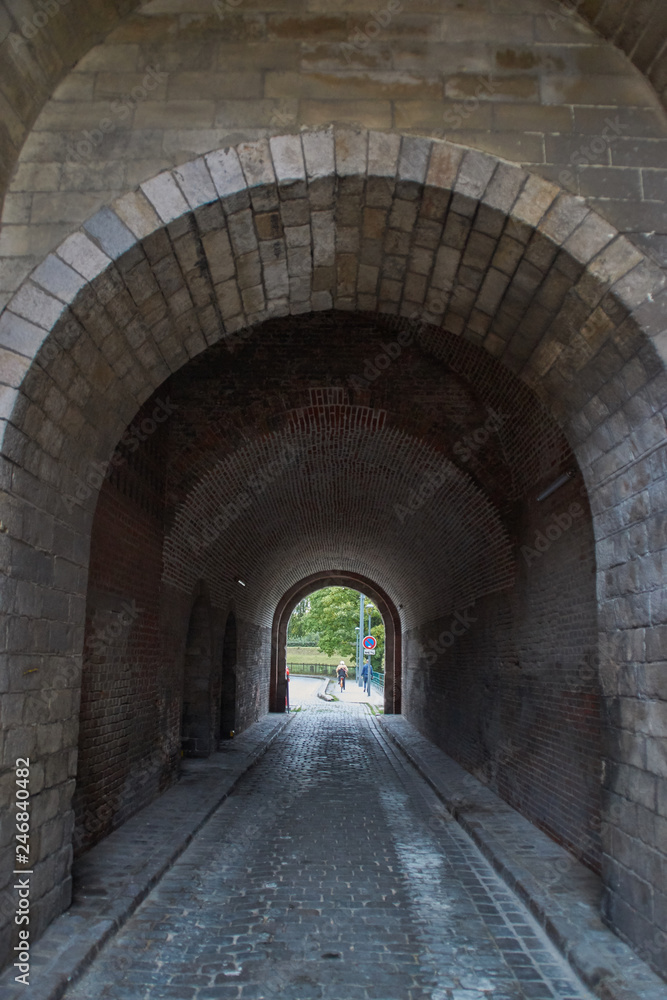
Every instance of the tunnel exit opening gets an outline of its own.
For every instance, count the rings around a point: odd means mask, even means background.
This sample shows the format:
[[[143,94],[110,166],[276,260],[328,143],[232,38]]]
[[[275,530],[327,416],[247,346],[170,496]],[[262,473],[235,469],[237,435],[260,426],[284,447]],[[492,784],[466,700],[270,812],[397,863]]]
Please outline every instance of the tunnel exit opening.
[[[345,571],[315,573],[295,585],[283,596],[275,611],[272,628],[270,710],[276,712],[285,712],[287,649],[287,636],[289,623],[293,613],[300,603],[307,600],[310,596],[329,588],[341,588],[363,594],[371,601],[376,612],[374,622],[382,621],[384,628],[384,714],[399,714],[401,710],[401,631],[399,611],[392,599],[378,586],[362,575]],[[343,656],[348,666],[353,657],[356,635],[354,631],[356,625],[351,625],[352,633],[349,639],[350,649],[348,656]]]
[[[327,587],[316,591],[298,602],[288,622],[286,649],[286,664],[291,679],[298,675],[339,680],[337,676],[341,663],[347,670],[346,680],[370,694],[370,682],[367,671],[363,672],[364,663],[371,664],[375,689],[383,694],[384,681],[385,626],[381,615],[372,600],[359,589],[346,587]]]

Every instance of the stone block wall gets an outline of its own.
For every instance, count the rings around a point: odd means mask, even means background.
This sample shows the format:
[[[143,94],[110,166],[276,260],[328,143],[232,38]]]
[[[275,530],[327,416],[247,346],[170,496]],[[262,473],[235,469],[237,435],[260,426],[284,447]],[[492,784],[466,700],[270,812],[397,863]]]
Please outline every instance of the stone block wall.
[[[82,32],[71,45],[72,58],[84,55],[68,75],[61,60],[24,99],[19,95],[30,57],[52,59],[59,46],[48,46],[47,32],[65,27],[81,5],[74,0],[16,55],[9,50],[7,91],[20,106],[6,169],[21,150],[5,199],[0,238],[0,308],[37,261],[96,209],[160,172],[227,144],[336,123],[444,138],[511,160],[583,197],[620,231],[630,233],[662,261],[667,261],[666,161],[667,121],[656,92],[621,50],[604,41],[584,20],[590,10],[602,32],[623,21],[616,2],[559,3],[554,0],[517,0],[508,11],[494,0],[483,0],[470,9],[454,0],[432,3],[362,0],[352,11],[344,0],[329,2],[326,13],[303,10],[299,2],[229,6],[220,2],[145,3],[115,26],[110,3],[96,4],[96,15],[109,32],[103,42],[91,48],[90,12],[81,17]],[[626,46],[641,69],[656,65],[655,86],[664,87],[655,53],[648,55],[665,15],[643,3],[636,48]],[[46,101],[47,82],[63,76],[62,81]],[[44,106],[27,136],[40,99]]]
[[[239,329],[252,329],[271,317],[337,308],[348,313],[370,310],[422,318],[430,339],[435,362],[446,362],[449,338],[503,359],[565,430],[585,476],[595,520],[601,650],[600,677],[620,733],[604,781],[629,815],[640,804],[644,824],[635,827],[633,852],[619,836],[620,822],[602,831],[610,900],[629,916],[615,925],[638,945],[647,924],[661,928],[660,882],[653,881],[653,864],[659,865],[665,782],[659,763],[665,705],[658,682],[664,655],[663,557],[666,542],[659,526],[665,508],[664,327],[662,276],[583,205],[531,174],[460,147],[389,135],[337,130],[242,146],[157,178],[69,238],[26,286],[0,321],[8,374],[1,482],[8,492],[6,530],[0,537],[0,550],[11,566],[6,634],[12,663],[0,662],[10,710],[3,718],[3,761],[10,781],[13,754],[27,746],[45,766],[71,748],[76,736],[76,675],[56,684],[58,659],[81,650],[91,497],[84,509],[66,518],[61,499],[98,456],[107,456],[142,401],[193,356],[222,338],[230,359],[237,355]],[[386,581],[400,609],[400,589],[411,596],[403,611],[407,629],[438,618],[443,602],[426,616],[414,584],[423,578],[424,557],[433,553],[433,535],[421,528],[396,562],[396,518],[372,521],[394,529],[374,547],[341,553],[358,570],[362,551],[367,575]],[[247,606],[262,604],[265,613],[290,580],[284,569],[288,554],[294,571],[317,571],[308,552],[277,533],[257,549],[258,530],[250,533],[244,569],[258,568],[257,592]],[[71,781],[60,771],[35,794],[36,839],[59,807],[66,828]],[[35,859],[41,897],[55,914],[65,853],[50,838]],[[393,481],[396,500],[419,489],[424,468],[411,428],[405,435],[406,473]],[[360,407],[327,398],[321,407],[301,408],[304,423],[313,411],[330,416],[360,412]],[[35,691],[53,696],[53,715],[45,722],[31,700]],[[326,561],[340,553],[341,529],[332,521]],[[271,217],[285,221],[285,240],[273,236]],[[475,370],[484,389],[495,380]],[[440,586],[448,576],[435,568],[433,578]],[[26,378],[27,357],[40,351]]]
[[[505,70],[509,83],[495,95],[506,107],[500,110],[498,123],[510,133],[517,132],[522,118],[513,116],[511,104],[534,97],[535,88],[520,75],[539,64],[538,45],[545,47],[545,70],[555,78],[569,65],[569,73],[599,72],[606,75],[627,74],[625,62],[599,59],[599,36],[610,39],[648,78],[664,103],[667,85],[667,16],[661,0],[554,0],[550,3],[515,2],[511,14],[491,2],[468,11],[460,3],[442,2],[439,26],[429,5],[407,6],[399,0],[380,4],[359,2],[352,11],[330,3],[326,18],[314,12],[303,18],[298,5],[283,3],[279,12],[255,4],[251,12],[205,0],[195,5],[184,2],[180,11],[188,15],[187,39],[183,46],[192,59],[184,70],[216,72],[209,58],[214,46],[197,37],[197,20],[203,23],[209,38],[222,28],[228,40],[227,67],[236,76],[225,85],[218,78],[208,100],[224,95],[227,105],[226,126],[244,125],[243,112],[249,97],[257,100],[268,125],[272,116],[280,116],[279,125],[291,124],[297,95],[290,91],[276,102],[238,52],[243,42],[280,41],[282,52],[265,65],[274,71],[293,72],[303,43],[312,39],[306,61],[315,71],[338,67],[360,71],[416,70],[425,60],[438,71],[444,58],[452,63],[452,79],[446,96],[456,106],[456,100],[477,99],[478,84],[464,76]],[[81,100],[90,97],[89,83],[64,79],[90,48],[116,30],[123,19],[141,9],[162,27],[179,14],[178,6],[119,0],[27,0],[19,6],[7,0],[0,0],[0,192],[4,192],[31,127],[61,81],[60,94]],[[98,96],[109,98],[128,93],[141,79],[142,67],[134,58],[146,32],[120,29],[124,47],[111,54],[94,57],[103,75]],[[414,127],[407,101],[401,104],[392,123],[380,79],[380,102],[362,82],[344,114],[371,127]],[[326,91],[303,110],[317,125],[331,117],[326,106],[333,96]],[[539,150],[544,117],[531,136],[512,140],[515,150]],[[179,80],[177,98],[184,105],[191,94],[203,98],[196,81]],[[468,116],[471,129],[487,128],[490,113],[475,107]],[[202,106],[197,117],[186,120],[185,128],[211,126]],[[406,50],[394,61],[391,46],[399,36],[396,26],[398,19]],[[567,131],[568,117],[561,106],[550,113],[554,124]],[[500,44],[497,66],[486,49],[486,34]],[[265,58],[265,51],[254,49],[255,66]],[[534,42],[532,55],[516,48]],[[567,46],[583,46],[565,59]],[[119,90],[122,74],[136,74],[136,81],[127,76]],[[271,85],[284,93],[285,80]],[[14,199],[11,214],[15,217],[20,200]],[[429,114],[427,99],[420,114]],[[431,114],[437,115],[431,94]]]

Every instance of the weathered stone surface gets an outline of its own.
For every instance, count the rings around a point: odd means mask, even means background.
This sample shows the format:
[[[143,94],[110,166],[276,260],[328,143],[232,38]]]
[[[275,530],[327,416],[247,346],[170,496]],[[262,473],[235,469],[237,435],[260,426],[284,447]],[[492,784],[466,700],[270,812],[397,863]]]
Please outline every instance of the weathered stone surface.
[[[308,313],[335,305],[344,312],[349,336],[337,354],[327,354],[327,329],[311,331],[299,347],[318,345],[309,373],[341,393],[382,392],[381,412],[402,401],[397,435],[443,420],[464,483],[488,480],[499,510],[509,500],[524,504],[510,528],[527,532],[513,554],[544,581],[545,592],[526,587],[522,607],[535,600],[529,621],[566,599],[582,628],[570,628],[565,659],[575,673],[594,614],[593,574],[583,572],[593,552],[593,521],[585,520],[588,542],[564,528],[558,492],[548,508],[533,500],[573,458],[556,425],[577,429],[578,459],[596,496],[594,512],[597,539],[614,544],[614,564],[599,563],[599,621],[611,652],[603,658],[604,691],[633,705],[620,714],[619,771],[609,775],[616,795],[658,817],[661,743],[660,714],[635,716],[644,660],[664,656],[662,622],[653,622],[654,594],[663,578],[664,467],[655,464],[665,439],[663,371],[646,335],[623,324],[634,302],[647,309],[656,274],[625,239],[604,243],[605,226],[585,231],[589,214],[582,202],[556,196],[557,188],[528,176],[517,200],[518,174],[488,155],[421,139],[406,140],[418,166],[399,160],[395,143],[374,141],[361,129],[337,131],[308,144],[307,137],[262,140],[206,158],[216,191],[207,184],[202,162],[146,182],[140,196],[118,201],[115,216],[102,215],[88,225],[97,242],[107,240],[108,256],[80,231],[66,240],[40,282],[28,284],[0,320],[9,389],[22,373],[14,354],[40,354],[18,400],[7,393],[4,453],[14,466],[14,489],[27,511],[8,528],[15,549],[8,564],[20,586],[6,638],[15,653],[48,661],[51,650],[81,656],[87,552],[48,561],[48,523],[70,523],[86,540],[106,462],[127,423],[158,386],[224,332],[225,379],[232,378],[237,355],[257,350],[251,326],[290,313],[281,350],[289,354]],[[481,490],[429,508],[429,523],[456,508],[471,518],[454,553],[432,533],[426,547],[416,509],[400,521],[383,490],[385,513],[391,517],[391,560],[381,572],[398,573],[398,527],[415,532],[405,550],[422,560],[410,580],[437,579],[437,588],[420,605],[424,632],[454,597],[446,590],[452,570],[426,573],[424,561],[445,550],[457,572],[469,573],[452,591],[461,595],[485,578],[484,599],[510,588],[511,545],[487,510]],[[632,850],[623,840],[606,844],[607,856],[630,873],[617,883],[609,866],[619,928],[631,938],[646,922],[653,900],[642,895],[655,848],[645,851],[638,837]],[[583,839],[587,817],[596,800],[592,788],[568,801],[565,781],[552,783],[551,807],[532,789],[521,793],[521,807],[563,840],[581,838],[589,864],[600,864],[596,847]],[[76,721],[73,702],[53,697],[52,711],[28,737],[13,722],[7,753],[28,748],[46,763],[75,747]],[[247,409],[267,445],[278,411],[264,411],[252,385],[227,425],[184,438],[183,456],[200,440],[214,442],[221,463]],[[44,797],[44,845],[50,845],[39,875],[44,908],[66,882],[67,862]],[[198,580],[211,579],[218,610],[227,607],[229,582],[198,563],[190,542],[169,579],[177,592],[191,596]],[[419,331],[421,354],[404,351],[396,331],[367,328],[352,360],[360,308],[409,319]],[[141,475],[117,503],[140,487],[133,535],[151,545],[146,565],[161,564],[161,529],[140,519],[161,504]],[[475,437],[501,392],[518,404],[504,443],[478,456]],[[506,677],[518,662],[548,663],[537,642],[557,641],[543,629],[539,638],[508,641],[499,654],[485,646],[474,662],[499,661]],[[488,780],[513,782],[492,732],[477,747],[461,743],[469,767],[489,767]],[[153,763],[145,789],[134,773],[117,814],[119,823],[146,796],[156,793],[160,762]],[[594,735],[587,734],[579,757],[567,755],[571,783],[598,773]],[[429,411],[421,401],[428,375],[444,371],[459,373],[466,358],[475,362],[442,398],[434,388]],[[35,582],[75,602],[55,620],[42,612]],[[357,414],[338,409],[336,419],[358,421],[367,440],[380,418],[366,395]],[[572,719],[591,724],[579,701],[594,695],[575,677],[562,696],[572,699]],[[187,610],[170,616],[170,655],[186,646]],[[623,504],[642,491],[651,496],[650,532]],[[381,465],[385,476],[400,449],[420,459],[415,437],[395,438]],[[226,470],[230,504],[246,491],[243,472]],[[481,343],[504,364],[482,377]],[[266,635],[239,662],[265,663]],[[663,306],[656,301],[641,322],[660,330]],[[184,190],[190,181],[194,199],[220,195],[193,214]],[[278,201],[280,178],[301,186],[293,199]],[[62,810],[68,809],[71,785],[55,762],[50,773],[61,774]],[[326,550],[332,560],[345,536],[339,525]],[[389,388],[400,371],[415,379],[398,393]],[[421,317],[441,319],[445,332],[425,329]],[[47,518],[39,531],[27,507],[38,507]],[[31,667],[21,663],[15,682],[20,692]],[[483,395],[474,410],[466,393],[468,383]],[[122,677],[123,653],[116,648],[113,677]],[[505,622],[509,614],[500,597],[492,615]],[[75,300],[77,273],[92,283]],[[62,297],[54,297],[48,282],[58,285],[58,266],[63,276]],[[57,321],[66,298],[72,302],[72,318]],[[539,786],[540,763],[531,759],[530,780]],[[264,705],[264,694],[246,693],[247,704]],[[317,399],[300,383],[295,399]],[[419,477],[405,492],[421,498]],[[556,245],[575,240],[575,257]],[[24,492],[22,470],[38,485]],[[334,146],[339,175],[334,186],[331,168]],[[439,704],[436,679],[426,702]],[[275,393],[286,391],[274,365]],[[175,668],[169,691],[183,689]],[[545,407],[528,420],[537,396]],[[180,708],[164,708],[175,726]],[[56,326],[46,345],[42,324]],[[113,552],[128,541],[116,531]],[[141,234],[142,244],[128,240],[128,229]],[[89,636],[108,625],[87,623]],[[349,381],[366,369],[365,384]],[[510,372],[520,372],[534,396]],[[475,706],[481,720],[493,709]],[[545,760],[554,751],[544,735]],[[160,685],[149,703],[160,706]],[[617,303],[607,291],[618,283]],[[585,270],[577,255],[593,260]],[[263,573],[271,550],[262,551]],[[101,616],[118,612],[100,605]],[[217,501],[211,521],[225,505]]]
[[[163,173],[141,185],[141,189],[153,206],[161,220],[165,223],[171,222],[183,215],[188,210],[188,205],[172,176],[167,173]]]
[[[117,258],[135,245],[135,236],[120,220],[118,216],[109,209],[103,209],[84,224],[84,228],[100,245],[104,252],[113,259]]]
[[[82,233],[74,233],[61,244],[57,249],[58,256],[89,281],[96,277],[106,269],[110,263],[110,258],[100,250]]]
[[[175,179],[181,188],[191,208],[195,209],[214,201],[218,196],[203,158],[185,164],[174,172]]]

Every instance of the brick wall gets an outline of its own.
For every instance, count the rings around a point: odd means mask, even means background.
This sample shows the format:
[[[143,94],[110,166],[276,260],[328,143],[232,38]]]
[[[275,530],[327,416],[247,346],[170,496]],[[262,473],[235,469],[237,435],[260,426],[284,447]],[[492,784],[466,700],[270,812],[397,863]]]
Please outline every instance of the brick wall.
[[[75,799],[76,821],[75,846],[80,852],[108,833],[171,781],[177,761],[173,739],[174,710],[181,693],[165,682],[173,662],[163,641],[161,595],[164,488],[165,431],[160,430],[134,452],[119,451],[123,461],[101,488],[92,534],[82,681],[79,761]]]
[[[77,784],[74,802],[76,821],[74,844],[76,853],[84,852],[177,779],[182,750],[186,755],[206,756],[216,749],[221,733],[221,706],[226,610],[212,606],[208,589],[203,581],[190,593],[162,583],[166,478],[169,457],[168,428],[164,425],[132,452],[118,446],[121,460],[102,486],[93,524],[82,681]],[[234,728],[239,733],[267,711],[271,638],[266,629],[241,620],[236,627]],[[145,416],[155,410],[156,400],[149,400],[130,427],[140,427]]]
[[[540,505],[531,497],[516,509],[514,522],[517,551],[516,587],[459,607],[457,612],[412,630],[405,637],[404,711],[408,718],[433,741],[545,831],[577,854],[590,868],[600,871],[601,703],[596,657],[594,553],[590,511],[577,483],[569,483]]]
[[[427,734],[500,792],[506,799],[599,871],[601,751],[592,521],[579,477],[539,504],[534,496],[575,462],[561,431],[510,371],[455,337],[427,330],[375,379],[369,365],[409,324],[333,314],[266,323],[259,338],[249,337],[232,368],[223,349],[214,347],[171,379],[167,388],[178,409],[172,424],[170,494],[177,504],[170,515],[166,575],[184,587],[206,568],[221,604],[234,592],[252,617],[263,621],[294,577],[321,561],[341,559],[333,542],[345,522],[344,546],[358,566],[376,552],[370,574],[395,595],[410,642],[421,640],[427,649],[417,662],[407,657],[408,694],[405,711]],[[472,496],[462,502],[441,484],[428,502],[404,508],[425,480],[428,458],[423,438],[480,482],[495,505],[475,514]],[[475,624],[431,665],[428,641],[447,628],[464,595],[474,604]],[[283,466],[256,490],[247,487],[253,475],[280,458],[286,426],[300,461]],[[493,576],[495,533],[507,531],[514,557]],[[205,531],[244,489],[251,501],[208,537]],[[353,380],[365,370],[369,376],[358,428]],[[396,426],[422,432],[405,449]],[[434,624],[421,624],[432,607],[448,612]],[[430,353],[436,340],[441,361],[437,364]],[[499,417],[486,431],[490,407]],[[247,582],[243,589],[235,581],[236,572]]]

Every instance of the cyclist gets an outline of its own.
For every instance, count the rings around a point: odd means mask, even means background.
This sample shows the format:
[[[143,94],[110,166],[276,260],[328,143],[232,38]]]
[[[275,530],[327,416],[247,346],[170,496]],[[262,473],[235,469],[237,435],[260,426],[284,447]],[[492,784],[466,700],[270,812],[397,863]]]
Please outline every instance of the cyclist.
[[[345,690],[345,681],[348,674],[348,669],[345,664],[344,660],[341,660],[336,670],[337,677],[341,692]]]

